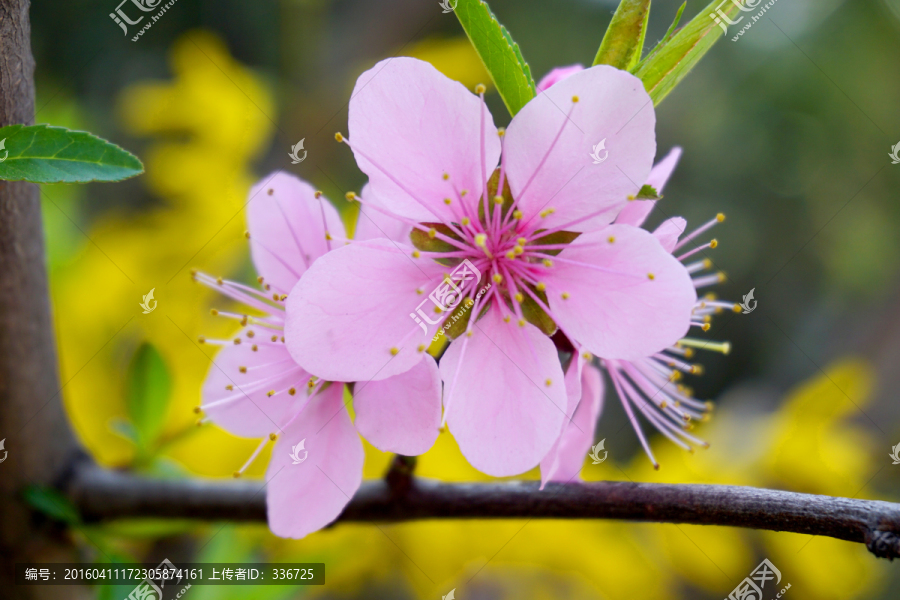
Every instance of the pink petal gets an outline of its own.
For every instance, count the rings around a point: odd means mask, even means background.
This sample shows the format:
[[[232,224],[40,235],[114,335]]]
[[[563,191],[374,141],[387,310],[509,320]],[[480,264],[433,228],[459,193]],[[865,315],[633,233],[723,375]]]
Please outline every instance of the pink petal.
[[[681,217],[672,217],[659,225],[653,234],[660,242],[665,250],[671,253],[677,243],[679,238],[685,230],[686,226],[686,220]]]
[[[477,469],[492,476],[507,476],[522,473],[536,466],[549,450],[558,436],[564,416],[566,397],[564,378],[556,349],[552,341],[531,324],[520,327],[514,322],[504,323],[495,306],[474,327],[472,338],[463,337],[453,342],[440,362],[440,370],[445,386],[445,407],[447,423],[465,457]]]
[[[211,366],[201,392],[203,410],[215,424],[236,435],[246,437],[263,437],[278,431],[286,416],[299,409],[306,401],[306,384],[311,376],[294,362],[284,345],[259,344],[257,352],[252,350],[252,340],[246,337],[247,330],[255,330],[255,339],[261,339],[268,332],[260,328],[249,328],[241,331],[238,336],[243,340],[241,344],[225,346],[217,354]],[[293,385],[299,392],[293,396],[286,392]],[[266,394],[272,390],[280,393],[270,397]]]
[[[422,455],[433,445],[438,436],[441,418],[441,382],[439,370],[433,358],[427,355],[408,371],[383,380],[357,384],[354,393],[355,426],[361,435],[379,450],[410,456]]]
[[[252,258],[259,274],[282,293],[287,293],[314,260],[328,251],[330,246],[338,246],[340,242],[327,242],[325,235],[326,230],[334,237],[341,239],[346,237],[344,226],[336,209],[324,196],[316,198],[314,188],[304,181],[288,173],[278,171],[263,178],[251,190],[247,210],[248,225]]]
[[[527,219],[544,209],[552,208],[556,211],[541,221],[543,227],[563,226],[577,219],[593,215],[590,219],[566,228],[577,231],[590,231],[608,224],[627,201],[627,195],[635,195],[649,174],[655,152],[655,116],[652,103],[639,79],[623,71],[600,65],[575,73],[535,97],[515,116],[506,133],[506,161],[511,189]],[[603,141],[606,150],[597,150],[597,156],[605,159],[597,165],[591,155],[594,147]]]
[[[573,360],[566,375],[567,391],[572,378],[577,381],[577,385],[572,385],[573,391],[577,390],[578,395],[570,394],[567,415],[571,415],[571,420],[564,421],[562,433],[552,449],[541,463],[542,486],[550,481],[568,482],[578,477],[586,456],[593,445],[595,427],[602,408],[604,386],[601,372],[594,366],[588,363],[581,369],[580,364],[584,360],[579,357]],[[575,399],[574,407],[572,401],[573,395]]]
[[[358,218],[354,236],[354,240],[365,240],[379,238],[384,238],[405,244],[409,244],[409,237],[412,227],[399,220],[391,218],[380,211],[373,208],[367,201],[370,196],[369,186],[365,185],[361,192],[360,214]]]
[[[651,233],[628,225],[612,225],[600,231],[584,234],[560,254],[546,282],[550,307],[562,328],[589,351],[603,358],[636,359],[655,353],[672,344],[687,332],[696,295],[691,279],[684,266],[668,253]]]
[[[564,67],[558,67],[553,69],[543,77],[537,85],[537,91],[544,91],[553,85],[574,74],[583,70],[585,68],[580,64],[575,64]]]
[[[369,202],[374,202],[396,214],[420,221],[453,220],[453,212],[444,202],[445,198],[457,199],[453,191],[469,190],[478,199],[485,180],[499,162],[500,140],[490,114],[479,98],[423,61],[406,57],[383,60],[359,77],[350,100],[348,122],[351,146],[360,169],[369,176]],[[481,123],[484,113],[486,157],[482,162]],[[442,179],[445,173],[451,175],[449,180]]]
[[[380,238],[339,248],[318,259],[291,292],[286,301],[285,337],[288,349],[296,362],[312,373],[327,380],[363,382],[388,378],[408,370],[421,360],[423,354],[418,347],[430,344],[430,336],[410,316],[424,300],[429,307],[428,294],[440,283],[445,268],[426,258],[412,258],[413,249]]]
[[[268,520],[271,531],[280,537],[301,538],[324,527],[337,518],[358,489],[362,479],[364,456],[363,446],[343,404],[343,384],[335,383],[312,398],[306,408],[283,433],[275,444],[266,476]],[[297,458],[305,459],[297,465],[291,456],[293,447],[302,441],[305,449],[296,451]]]
[[[662,160],[653,167],[647,179],[647,184],[653,186],[660,195],[679,161],[682,151],[681,147],[674,147]],[[636,200],[627,203],[616,218],[616,223],[638,226],[642,225],[646,218],[655,206],[656,200]]]

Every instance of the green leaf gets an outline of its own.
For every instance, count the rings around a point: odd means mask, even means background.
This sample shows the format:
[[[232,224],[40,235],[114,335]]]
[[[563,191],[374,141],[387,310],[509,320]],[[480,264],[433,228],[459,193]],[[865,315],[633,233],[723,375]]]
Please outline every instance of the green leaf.
[[[33,485],[26,487],[23,491],[23,496],[27,504],[55,520],[71,525],[77,525],[81,523],[81,518],[76,507],[63,495],[58,491],[49,487]]]
[[[645,184],[645,185],[641,187],[638,193],[635,197],[635,199],[640,200],[659,200],[661,197],[655,188],[649,184]]]
[[[685,0],[679,8],[673,21],[666,33],[663,37],[640,62],[632,71],[633,72],[638,70],[645,64],[655,56],[657,52],[663,48],[672,38],[676,30],[686,6],[686,0]]]
[[[714,0],[711,4],[697,14],[684,28],[680,30],[662,47],[657,50],[654,55],[641,64],[635,73],[643,82],[647,91],[655,105],[659,104],[678,84],[723,34],[723,30],[710,16],[722,4],[720,0]],[[735,3],[727,3],[722,10],[730,19],[740,10]]]
[[[144,343],[137,350],[129,368],[127,383],[127,408],[136,432],[139,449],[145,452],[151,449],[163,426],[171,388],[169,371],[161,355],[151,344]]]
[[[22,125],[11,125],[0,129],[0,179],[12,181],[28,181],[38,183],[73,183],[95,181],[118,181],[143,173],[143,166],[139,159],[123,149],[89,133],[45,125],[26,126]]]
[[[535,96],[535,85],[529,67],[516,44],[505,27],[501,26],[483,0],[459,0],[454,12],[490,75],[493,82],[511,115],[515,115],[523,106]]]
[[[622,70],[630,70],[639,63],[645,39],[650,10],[651,0],[621,0],[619,5],[604,36],[592,65],[606,64]]]

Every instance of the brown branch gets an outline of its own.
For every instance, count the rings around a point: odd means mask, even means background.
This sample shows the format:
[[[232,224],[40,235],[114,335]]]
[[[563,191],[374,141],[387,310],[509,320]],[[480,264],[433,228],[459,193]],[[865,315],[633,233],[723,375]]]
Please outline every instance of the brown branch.
[[[385,481],[365,481],[337,521],[376,522],[397,522],[423,519],[502,518],[606,519],[729,526],[826,536],[865,544],[877,556],[892,559],[900,556],[900,504],[745,487],[714,485],[680,485],[622,482],[598,482],[549,485],[541,491],[535,481],[492,483],[444,483],[413,477],[400,494]],[[206,520],[265,521],[266,513],[264,486],[259,481],[155,480],[89,467],[79,470],[67,489],[70,497],[88,520],[139,517],[185,518]]]
[[[45,261],[39,190],[35,183],[0,181],[0,349],[0,439],[5,439],[5,450],[0,453],[0,459],[5,459],[0,472],[0,560],[5,565],[23,562],[76,561],[75,547],[53,527],[46,527],[34,522],[31,509],[22,501],[21,490],[28,485],[52,485],[57,483],[79,451],[62,408]],[[34,62],[30,45],[29,0],[0,0],[0,127],[15,124],[32,124],[34,119]],[[28,600],[42,596],[40,590],[14,586],[13,569],[2,568],[0,572],[0,596]],[[66,590],[69,598],[87,598],[90,591],[86,586]]]

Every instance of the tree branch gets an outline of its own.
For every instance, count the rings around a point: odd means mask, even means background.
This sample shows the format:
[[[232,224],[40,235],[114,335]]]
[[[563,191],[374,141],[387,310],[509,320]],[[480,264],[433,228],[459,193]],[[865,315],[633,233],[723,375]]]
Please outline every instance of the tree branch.
[[[900,556],[900,504],[736,486],[710,485],[679,485],[623,482],[595,482],[571,484],[549,484],[541,491],[537,481],[490,483],[444,483],[412,477],[400,494],[385,481],[365,481],[337,521],[401,522],[421,519],[506,518],[605,519],[729,526],[826,536],[865,544],[874,555],[890,559]],[[89,466],[78,470],[66,491],[87,520],[138,517],[186,518],[206,520],[265,521],[266,515],[264,483],[256,481],[225,482],[205,480],[153,480]]]

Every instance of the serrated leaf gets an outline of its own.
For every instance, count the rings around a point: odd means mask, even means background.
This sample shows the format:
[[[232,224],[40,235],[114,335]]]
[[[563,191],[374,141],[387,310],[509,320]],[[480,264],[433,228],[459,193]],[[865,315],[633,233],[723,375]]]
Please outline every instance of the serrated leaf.
[[[11,181],[28,181],[38,183],[74,183],[94,181],[118,181],[143,173],[143,166],[139,159],[125,150],[90,133],[45,125],[26,126],[22,125],[11,125],[0,129],[0,179]]]
[[[678,84],[723,34],[723,29],[710,16],[723,3],[719,0],[714,0],[711,4],[697,14],[684,28],[680,30],[661,48],[635,71],[635,75],[641,79],[654,104],[658,105]],[[740,12],[738,6],[733,2],[720,9],[730,18]]]
[[[651,0],[621,0],[606,32],[594,60],[593,65],[606,64],[622,70],[630,70],[639,63],[645,39],[650,10]]]
[[[137,441],[141,450],[145,452],[150,450],[157,439],[164,423],[171,387],[169,371],[161,355],[151,344],[144,343],[136,351],[128,371],[127,386],[127,408],[136,433]]]
[[[27,504],[38,511],[47,515],[53,519],[71,525],[81,524],[81,518],[76,507],[60,492],[50,487],[33,485],[25,488],[22,493]]]
[[[524,105],[534,97],[536,88],[529,67],[516,44],[507,30],[497,20],[483,0],[459,0],[454,12],[486,68],[496,88],[510,113],[514,116]]]
[[[655,188],[648,184],[644,184],[640,189],[638,193],[635,197],[635,199],[640,200],[659,200],[661,197]]]

